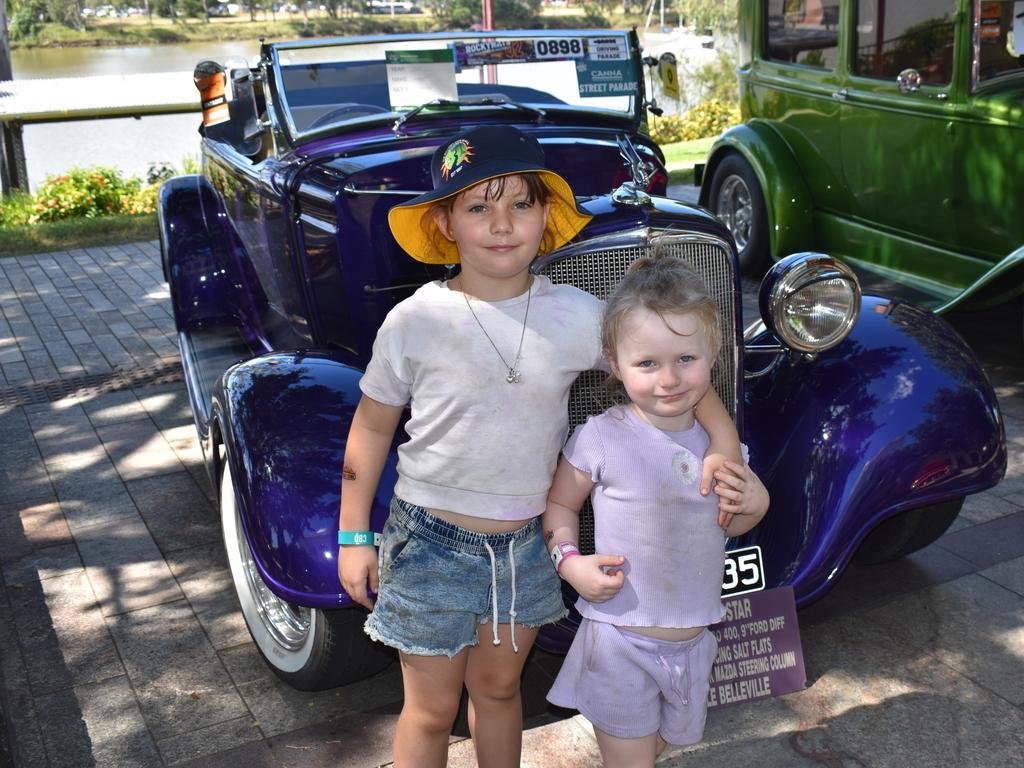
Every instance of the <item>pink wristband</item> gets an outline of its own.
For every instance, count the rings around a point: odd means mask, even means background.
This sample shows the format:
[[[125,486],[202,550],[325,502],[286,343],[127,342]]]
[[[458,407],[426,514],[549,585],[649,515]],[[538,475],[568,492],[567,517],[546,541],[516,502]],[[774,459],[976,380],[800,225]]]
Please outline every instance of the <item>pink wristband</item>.
[[[560,573],[560,568],[563,562],[570,557],[577,556],[581,554],[576,543],[568,541],[557,543],[550,553],[551,560],[555,567],[556,573]]]

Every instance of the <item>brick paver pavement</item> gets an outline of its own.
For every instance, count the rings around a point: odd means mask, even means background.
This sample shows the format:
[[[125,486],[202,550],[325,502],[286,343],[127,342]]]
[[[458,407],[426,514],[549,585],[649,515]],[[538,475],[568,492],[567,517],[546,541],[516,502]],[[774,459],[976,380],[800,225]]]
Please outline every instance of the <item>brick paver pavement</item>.
[[[0,340],[0,385],[16,385],[148,367],[176,359],[177,349],[166,285],[161,278],[159,246],[153,241],[135,244],[71,251],[65,254],[34,256],[0,260]]]
[[[279,683],[263,664],[245,630],[228,575],[212,491],[205,475],[177,359],[174,330],[156,242],[0,260],[0,700],[10,753],[19,768],[106,766],[373,766],[389,760],[389,744],[401,698],[400,673],[393,667],[374,679],[319,694],[298,693]],[[849,570],[828,597],[800,614],[809,686],[804,692],[712,711],[703,744],[666,753],[662,766],[816,766],[1019,765],[1024,749],[1024,369],[1019,348],[1017,315],[969,335],[982,351],[1005,413],[1011,463],[1006,481],[968,500],[956,524],[938,543],[895,564]],[[585,721],[546,711],[543,700],[559,659],[536,652],[527,667],[523,693],[531,717],[525,737],[523,766],[596,766],[596,744]],[[455,740],[449,763],[455,768],[473,765],[470,742]]]

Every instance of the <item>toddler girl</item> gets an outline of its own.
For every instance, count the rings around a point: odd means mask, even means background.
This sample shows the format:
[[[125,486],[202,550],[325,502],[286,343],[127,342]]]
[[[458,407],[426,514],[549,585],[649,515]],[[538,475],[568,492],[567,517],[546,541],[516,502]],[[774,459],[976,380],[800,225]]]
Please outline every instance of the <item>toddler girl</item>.
[[[698,492],[702,460],[708,447],[708,434],[694,418],[694,408],[710,389],[710,375],[720,344],[718,312],[698,276],[677,258],[667,256],[636,261],[609,299],[602,328],[602,343],[612,371],[630,401],[581,424],[567,444],[554,478],[543,519],[558,574],[577,590],[582,623],[547,699],[559,706],[577,709],[592,722],[606,767],[652,765],[667,743],[686,745],[700,741],[704,725],[710,673],[717,649],[715,637],[706,627],[723,619],[722,590],[725,539],[747,532],[764,516],[768,506],[768,492],[747,466],[726,462],[726,471],[716,471],[718,502]],[[579,510],[589,495],[593,504],[596,555],[581,556],[576,546]],[[718,522],[722,512],[726,530]]]

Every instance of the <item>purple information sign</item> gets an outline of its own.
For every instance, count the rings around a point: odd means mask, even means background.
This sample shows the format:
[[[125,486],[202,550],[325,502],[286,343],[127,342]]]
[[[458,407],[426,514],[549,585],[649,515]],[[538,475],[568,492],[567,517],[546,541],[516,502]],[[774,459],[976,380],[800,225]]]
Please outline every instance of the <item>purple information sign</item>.
[[[792,587],[781,587],[724,599],[727,615],[723,621],[710,627],[720,644],[710,680],[709,707],[740,703],[804,689],[806,676]]]

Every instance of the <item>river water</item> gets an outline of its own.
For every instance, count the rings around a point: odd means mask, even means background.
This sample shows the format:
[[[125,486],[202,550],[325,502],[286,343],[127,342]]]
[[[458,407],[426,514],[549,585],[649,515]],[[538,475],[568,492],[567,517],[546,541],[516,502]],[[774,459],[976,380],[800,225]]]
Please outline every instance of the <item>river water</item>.
[[[126,173],[144,178],[150,163],[167,162],[180,169],[186,157],[199,158],[198,111],[193,114],[95,120],[27,125],[23,128],[26,160],[30,185],[34,190],[47,176],[61,173],[74,166],[114,166]],[[243,58],[254,64],[258,57],[258,41],[249,42],[193,43],[171,45],[110,48],[101,47],[81,48],[12,50],[12,66],[15,79],[24,79],[180,71],[188,79],[196,63],[203,59]]]

